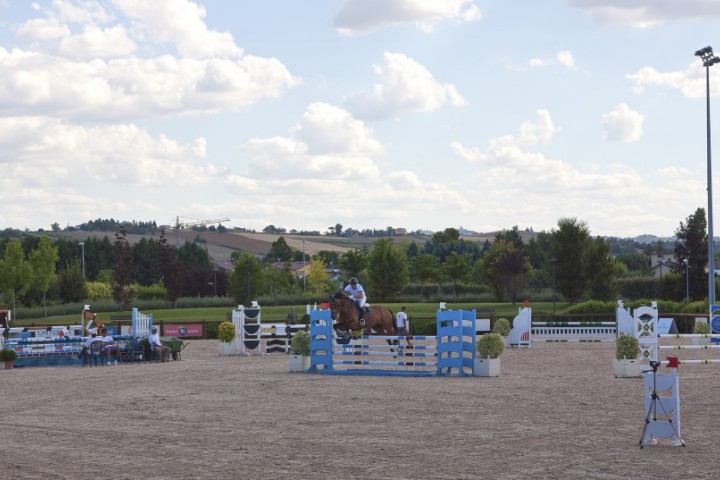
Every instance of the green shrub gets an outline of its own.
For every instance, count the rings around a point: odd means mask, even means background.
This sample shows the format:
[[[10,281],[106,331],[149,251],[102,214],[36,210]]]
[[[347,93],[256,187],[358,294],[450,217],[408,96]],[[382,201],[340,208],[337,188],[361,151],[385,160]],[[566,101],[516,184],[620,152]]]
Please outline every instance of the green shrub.
[[[219,325],[218,330],[218,340],[225,343],[231,343],[235,337],[236,332],[235,331],[235,326],[232,322],[224,321]]]
[[[498,358],[504,350],[504,341],[501,335],[497,333],[489,333],[482,335],[476,345],[477,355],[480,358]]]
[[[296,355],[310,356],[310,332],[303,330],[296,333],[292,338],[291,343],[291,354]]]
[[[696,334],[710,334],[710,327],[708,323],[696,321],[693,327],[693,333]]]
[[[13,361],[17,359],[17,353],[15,350],[8,348],[4,348],[0,350],[0,361]]]
[[[622,335],[616,341],[616,359],[620,360],[625,359],[637,359],[641,352],[638,341],[633,335]]]
[[[494,323],[492,330],[493,333],[497,333],[504,337],[508,336],[511,329],[510,323],[507,318],[498,318]]]

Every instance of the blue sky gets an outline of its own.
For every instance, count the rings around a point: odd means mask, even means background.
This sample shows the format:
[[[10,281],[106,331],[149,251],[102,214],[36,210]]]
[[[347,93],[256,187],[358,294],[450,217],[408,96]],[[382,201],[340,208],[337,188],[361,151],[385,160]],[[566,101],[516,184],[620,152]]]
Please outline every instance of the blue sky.
[[[355,229],[395,227],[434,230],[458,227],[484,232],[513,227],[550,231],[563,216],[587,222],[593,235],[633,236],[647,233],[668,236],[699,207],[707,208],[706,175],[705,71],[693,52],[710,44],[720,49],[720,1],[716,0],[305,0],[222,1],[72,0],[36,1],[0,0],[0,228],[48,228],[55,221],[64,227],[100,217],[172,224],[176,216],[199,219],[231,218],[225,225],[260,230],[270,224],[291,229],[324,231],[338,223]],[[720,68],[711,69],[713,143],[720,143]]]

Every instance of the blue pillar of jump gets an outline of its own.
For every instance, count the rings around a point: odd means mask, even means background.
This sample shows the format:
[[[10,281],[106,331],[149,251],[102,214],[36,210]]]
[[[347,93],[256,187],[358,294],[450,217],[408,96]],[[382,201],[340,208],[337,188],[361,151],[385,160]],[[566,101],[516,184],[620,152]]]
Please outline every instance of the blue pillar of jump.
[[[310,310],[310,333],[311,339],[310,343],[311,357],[311,363],[307,373],[316,373],[319,369],[326,370],[334,370],[333,361],[333,331],[331,313],[329,310]]]
[[[476,314],[475,310],[468,311],[464,310],[437,310],[437,375],[450,376],[468,376],[473,374],[475,355],[476,332],[475,323]]]

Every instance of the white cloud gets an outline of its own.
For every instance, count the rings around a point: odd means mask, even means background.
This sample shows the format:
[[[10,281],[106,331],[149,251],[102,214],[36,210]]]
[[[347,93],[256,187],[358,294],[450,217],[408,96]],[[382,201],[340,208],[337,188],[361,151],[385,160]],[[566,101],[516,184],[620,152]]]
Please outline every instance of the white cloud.
[[[0,47],[0,101],[6,112],[20,112],[29,107],[38,113],[72,119],[113,119],[128,120],[169,115],[182,115],[218,111],[229,108],[246,108],[265,98],[277,98],[298,82],[278,60],[247,56],[238,59],[178,59],[168,56],[151,59],[125,58],[108,61],[79,62],[21,50],[7,51]]]
[[[489,140],[488,146],[484,151],[476,147],[469,147],[457,142],[451,143],[451,150],[459,157],[482,166],[482,176],[477,180],[497,197],[505,190],[504,195],[547,195],[548,191],[560,190],[572,196],[582,193],[583,189],[591,188],[600,190],[637,184],[638,180],[623,166],[611,167],[616,171],[604,173],[593,170],[582,171],[562,161],[549,159],[542,153],[525,150],[521,147],[535,146],[548,143],[559,129],[553,124],[548,110],[537,110],[538,119],[534,122],[526,122],[522,124],[515,135],[508,135]],[[564,201],[559,201],[557,210],[562,212],[565,208]],[[534,204],[528,202],[528,208],[535,208]]]
[[[0,118],[0,162],[10,169],[11,175],[19,182],[54,187],[58,185],[72,185],[79,178],[102,181],[110,180],[118,184],[138,186],[183,185],[195,185],[207,182],[208,177],[217,173],[217,168],[209,164],[197,165],[206,155],[206,140],[198,137],[193,144],[181,144],[162,135],[155,137],[134,125],[126,124],[107,126],[85,127],[43,117],[22,117],[18,118]]]
[[[16,35],[21,38],[26,38],[32,40],[39,40],[46,41],[58,39],[69,36],[71,32],[68,26],[62,23],[56,18],[37,18],[25,22],[16,29]]]
[[[556,58],[559,64],[571,70],[576,68],[575,64],[575,60],[572,54],[569,50],[565,50],[557,53]]]
[[[604,115],[602,121],[605,132],[603,139],[614,141],[631,142],[638,141],[641,137],[643,133],[642,127],[644,120],[644,116],[638,112],[631,110],[627,104],[623,103],[615,106],[613,111]]]
[[[424,31],[432,31],[436,23],[446,20],[469,22],[478,20],[482,18],[482,13],[472,0],[344,0],[338,12],[333,21],[333,25],[342,35],[356,35],[368,33],[384,27],[409,23],[414,24]]]
[[[62,56],[72,58],[89,58],[118,57],[130,55],[136,50],[136,43],[129,37],[123,25],[117,25],[113,27],[103,29],[92,25],[86,27],[82,33],[75,35],[68,35],[61,39],[59,46],[58,51]]]
[[[301,120],[291,129],[289,138],[278,137],[262,139],[253,139],[243,144],[242,149],[251,159],[250,176],[254,178],[293,180],[299,178],[309,178],[335,180],[376,179],[379,175],[379,169],[371,158],[384,152],[383,146],[372,136],[372,131],[345,111],[329,104],[315,103],[308,106]]]
[[[627,25],[637,28],[648,28],[659,25],[668,21],[693,20],[715,21],[720,20],[720,3],[713,0],[686,0],[680,1],[664,0],[568,0],[570,5],[589,11],[596,23],[601,25],[618,24]]]
[[[351,110],[356,117],[369,120],[393,118],[403,113],[412,112],[426,112],[438,109],[448,101],[454,106],[459,107],[467,104],[453,84],[440,84],[428,69],[407,56],[401,54],[385,52],[383,65],[374,65],[375,74],[378,78],[378,82],[374,87],[373,93],[361,92],[350,95],[345,102],[346,106]]]
[[[558,51],[553,58],[547,58],[537,57],[530,59],[525,65],[514,65],[509,68],[521,71],[538,68],[548,68],[554,65],[559,65],[569,70],[576,70],[575,60],[572,52],[568,50]]]
[[[242,49],[236,45],[231,34],[226,32],[219,32],[208,29],[204,21],[206,14],[205,8],[194,2],[186,0],[169,0],[157,1],[135,0],[113,0],[116,6],[127,16],[138,21],[151,39],[160,42],[166,42],[174,45],[181,56],[191,58],[232,57],[238,57],[242,55]]]
[[[706,94],[706,73],[701,61],[699,59],[690,64],[685,71],[661,72],[652,67],[645,67],[632,74],[627,75],[627,78],[633,81],[635,85],[634,90],[638,94],[643,93],[645,88],[649,86],[656,87],[668,87],[679,91],[685,96],[689,98],[703,98]],[[710,68],[711,90],[717,92],[718,87],[720,87],[720,72]]]

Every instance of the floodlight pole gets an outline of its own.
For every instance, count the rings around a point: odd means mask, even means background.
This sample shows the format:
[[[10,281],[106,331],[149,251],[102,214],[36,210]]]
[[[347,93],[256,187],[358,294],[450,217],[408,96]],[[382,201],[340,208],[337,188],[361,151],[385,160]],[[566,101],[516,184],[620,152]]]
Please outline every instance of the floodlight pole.
[[[709,279],[708,284],[709,289],[708,296],[708,302],[710,310],[715,303],[715,285],[714,262],[714,246],[713,223],[712,194],[712,177],[711,154],[711,132],[710,109],[710,89],[709,68],[716,63],[720,62],[720,58],[714,55],[711,47],[709,46],[695,52],[695,56],[699,56],[703,62],[703,65],[706,69],[706,117],[707,159],[707,182],[708,204],[708,275]]]

